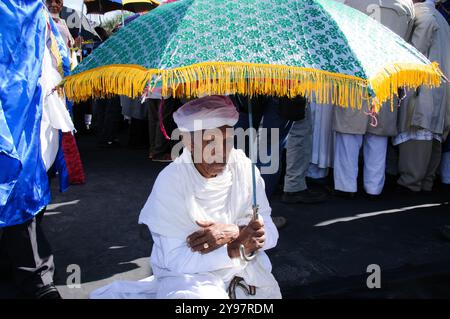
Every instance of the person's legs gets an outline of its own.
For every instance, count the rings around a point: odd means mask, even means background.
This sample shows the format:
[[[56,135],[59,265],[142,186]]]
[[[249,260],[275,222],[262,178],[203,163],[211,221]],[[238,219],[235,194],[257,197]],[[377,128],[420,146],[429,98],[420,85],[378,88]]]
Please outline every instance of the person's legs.
[[[11,269],[11,265],[7,254],[5,242],[2,238],[3,232],[3,228],[0,228],[0,280],[5,279],[9,280],[10,279],[12,274]]]
[[[308,177],[312,179],[322,179],[327,177],[329,173],[329,168],[322,168],[315,164],[310,163],[309,168],[308,166],[307,177]]]
[[[293,122],[291,129],[288,136],[286,151],[286,173],[284,181],[284,192],[295,192],[302,191],[307,189],[306,180],[305,180],[307,169],[308,169],[311,157],[311,147],[312,143],[311,128],[310,122],[306,119]]]
[[[282,199],[284,202],[291,203],[314,203],[323,201],[325,198],[325,194],[310,191],[307,186],[306,181],[306,175],[311,161],[312,143],[312,131],[309,108],[308,108],[305,119],[293,122],[287,141],[286,164],[286,172],[284,182],[284,193]]]
[[[153,159],[159,161],[164,161],[169,160],[171,151],[171,145],[170,141],[166,139],[161,127],[161,120],[163,124],[166,134],[170,137],[172,131],[175,127],[172,117],[173,114],[176,110],[179,105],[178,100],[170,98],[165,100],[161,110],[160,107],[160,101],[157,101],[156,106],[156,112],[157,120],[155,124],[155,140],[154,148]]]
[[[241,96],[236,101],[236,98],[234,102],[239,111],[239,117],[237,122],[234,127],[235,131],[235,148],[242,149],[249,158],[250,156],[250,145],[249,132],[247,131],[250,127],[250,123],[248,111],[248,102],[246,97]],[[267,105],[256,101],[252,100],[252,120],[253,128],[257,133],[262,120],[264,110],[266,109]],[[257,138],[257,134],[255,132],[255,138]],[[248,133],[247,136],[243,134]],[[241,105],[245,103],[245,106]],[[242,136],[240,135],[242,132]]]
[[[335,190],[351,193],[357,192],[358,163],[359,155],[359,151],[362,145],[363,135],[349,134],[345,134],[336,132],[335,152],[334,163],[334,174]]]
[[[433,139],[432,144],[432,148],[431,155],[428,167],[427,168],[426,174],[422,182],[422,191],[432,191],[433,186],[436,175],[437,172],[440,164],[441,158],[441,153],[442,147],[441,142],[435,139]]]
[[[441,172],[441,182],[444,184],[450,185],[450,152],[444,152],[442,156],[440,174]]]
[[[94,115],[94,130],[97,135],[99,143],[100,142],[104,142],[104,135],[105,115],[106,111],[107,103],[105,99],[97,99],[93,101]]]
[[[400,186],[407,188],[412,191],[419,192],[422,190],[422,182],[426,175],[428,167],[430,162],[433,144],[433,141],[425,140],[409,140],[399,145],[399,172],[400,176],[397,182]]]
[[[156,130],[159,128],[158,123],[158,101],[153,99],[151,99],[146,102],[148,109],[148,123],[149,145],[149,158],[152,158],[155,153],[156,134]]]
[[[279,113],[278,103],[278,99],[272,99],[267,105],[263,115],[262,124],[263,134],[259,134],[258,139],[258,161],[257,165],[261,172],[261,175],[265,183],[266,194],[269,200],[276,188],[280,179],[281,171],[281,155],[286,143],[288,135],[292,125],[292,121],[282,119]],[[272,133],[278,133],[278,139],[272,137]]]
[[[165,277],[158,280],[157,299],[229,299],[225,284],[221,278],[209,273],[203,273],[205,274],[188,275],[184,275],[169,277]]]
[[[35,298],[45,298],[49,297],[56,298],[60,297],[56,289],[53,284],[54,265],[53,258],[49,244],[36,218],[22,224],[5,228],[3,233],[2,240],[8,258],[11,263],[13,277],[17,285],[27,296]]]
[[[104,126],[103,137],[104,141],[109,142],[107,143],[114,142],[118,142],[118,131],[119,133],[121,123],[123,119],[122,111],[120,103],[120,99],[117,97],[112,98],[108,100],[105,111]]]
[[[380,195],[383,189],[385,180],[386,156],[388,137],[369,134],[366,134],[364,138],[363,155],[364,153],[364,188],[367,193],[371,195]]]
[[[141,119],[131,118],[129,129],[129,136],[128,145],[130,148],[143,149],[147,148],[148,146],[147,121],[148,123],[147,119]]]

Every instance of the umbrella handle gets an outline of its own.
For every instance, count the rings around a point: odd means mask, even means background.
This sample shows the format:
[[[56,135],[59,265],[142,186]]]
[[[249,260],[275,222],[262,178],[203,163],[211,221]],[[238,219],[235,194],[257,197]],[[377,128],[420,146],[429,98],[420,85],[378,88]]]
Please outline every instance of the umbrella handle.
[[[245,249],[244,245],[241,244],[239,248],[240,254],[241,259],[247,261],[251,261],[256,257],[256,253],[254,252],[248,255],[245,253]]]
[[[253,260],[256,256],[257,253],[256,252],[252,252],[252,253],[248,255],[245,253],[245,249],[244,245],[241,244],[239,248],[240,253],[240,257],[242,260],[249,261]],[[253,216],[252,220],[257,220],[259,217],[258,212],[259,206],[256,205],[252,207],[253,211]]]

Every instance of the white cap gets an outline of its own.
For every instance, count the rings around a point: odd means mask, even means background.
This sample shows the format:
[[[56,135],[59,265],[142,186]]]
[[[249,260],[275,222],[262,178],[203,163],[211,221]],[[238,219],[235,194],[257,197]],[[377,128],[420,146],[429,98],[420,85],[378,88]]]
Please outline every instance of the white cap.
[[[238,122],[239,114],[230,98],[226,96],[208,96],[193,100],[186,103],[173,114],[173,118],[181,132],[191,132],[199,130],[219,128],[223,126],[230,126],[232,127]]]

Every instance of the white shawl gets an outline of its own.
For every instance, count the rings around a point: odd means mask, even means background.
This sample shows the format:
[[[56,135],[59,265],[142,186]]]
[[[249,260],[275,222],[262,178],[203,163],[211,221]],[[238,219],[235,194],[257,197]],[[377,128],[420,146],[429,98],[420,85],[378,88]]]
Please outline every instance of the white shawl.
[[[193,164],[191,153],[185,148],[181,156],[168,166],[159,174],[148,200],[141,212],[138,222],[148,225],[150,231],[170,238],[184,239],[200,227],[194,222],[198,220],[247,225],[252,216],[252,209],[251,166],[251,162],[241,150],[231,149],[229,161],[223,175],[215,178],[207,179],[200,175]],[[223,213],[206,211],[200,201],[208,201],[208,194],[212,195],[209,201],[221,203],[225,200],[226,204]]]

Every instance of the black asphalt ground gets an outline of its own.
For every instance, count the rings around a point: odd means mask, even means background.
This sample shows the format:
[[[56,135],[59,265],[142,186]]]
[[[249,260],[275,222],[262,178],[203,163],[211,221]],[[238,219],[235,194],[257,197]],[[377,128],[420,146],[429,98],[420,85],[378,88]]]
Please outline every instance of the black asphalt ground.
[[[278,246],[269,252],[274,272],[285,298],[450,298],[450,243],[439,237],[438,227],[450,223],[450,191],[440,190],[430,195],[413,196],[388,190],[380,201],[371,201],[360,196],[352,200],[331,197],[326,203],[314,205],[289,205],[281,203],[276,195],[272,203],[273,214],[285,216],[289,223],[281,230]],[[165,165],[149,161],[145,150],[134,150],[124,147],[117,149],[101,149],[96,147],[95,136],[81,136],[78,141],[88,183],[81,186],[73,186],[65,193],[58,193],[56,182],[53,182],[53,202],[48,208],[43,224],[44,229],[53,248],[56,266],[55,281],[64,298],[87,298],[90,292],[117,279],[137,280],[147,277],[151,272],[148,258],[151,251],[151,241],[146,229],[137,224],[138,215],[150,192],[157,174]],[[381,272],[381,289],[369,289],[366,284],[368,275],[367,267],[372,264],[379,265]],[[69,265],[78,265],[81,270],[81,288],[67,288],[66,283],[71,271]],[[0,297],[7,298],[17,296],[15,289],[7,280],[0,283]]]

